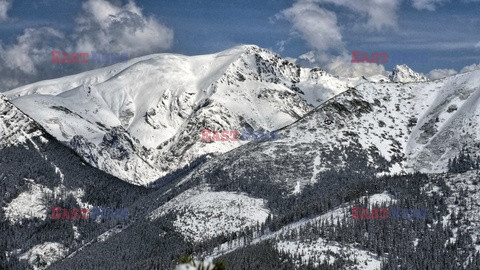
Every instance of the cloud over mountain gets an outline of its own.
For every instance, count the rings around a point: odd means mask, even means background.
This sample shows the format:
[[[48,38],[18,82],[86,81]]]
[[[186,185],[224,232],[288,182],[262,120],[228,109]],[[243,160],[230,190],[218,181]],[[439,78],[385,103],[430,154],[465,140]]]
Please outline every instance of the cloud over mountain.
[[[91,64],[51,64],[51,51],[56,50],[69,53],[99,51],[111,53],[128,53],[130,57],[151,53],[158,53],[169,49],[173,43],[174,32],[155,18],[145,15],[140,7],[132,0],[124,4],[102,0],[87,0],[81,4],[81,11],[75,19],[74,30],[72,34],[66,33],[59,29],[51,27],[34,27],[28,28],[11,43],[0,43],[0,91],[4,91],[20,85],[48,78],[52,78],[84,71],[96,67]],[[12,2],[8,1],[0,1],[0,21],[7,18],[6,13]]]

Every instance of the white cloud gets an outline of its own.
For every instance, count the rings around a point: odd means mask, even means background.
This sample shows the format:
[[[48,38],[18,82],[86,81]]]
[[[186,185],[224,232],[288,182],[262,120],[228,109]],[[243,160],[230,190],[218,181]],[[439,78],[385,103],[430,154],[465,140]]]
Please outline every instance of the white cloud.
[[[0,21],[4,21],[8,19],[7,11],[11,8],[12,2],[13,1],[7,0],[0,0]]]
[[[331,49],[336,49],[344,54],[344,45],[340,28],[337,23],[337,17],[335,13],[325,8],[325,4],[331,4],[351,10],[361,20],[365,18],[367,22],[361,22],[367,29],[380,30],[383,28],[395,28],[397,25],[397,11],[402,0],[299,0],[293,4],[290,8],[283,10],[276,18],[285,18],[292,23],[293,27],[308,44],[316,50],[324,52]]]
[[[4,46],[0,43],[0,92],[39,78],[59,68],[48,64],[48,61],[51,60],[51,51],[56,49],[61,43],[63,47],[69,47],[65,40],[65,36],[59,31],[49,27],[43,27],[41,28],[29,28],[24,30],[23,34],[17,37],[16,43]]]
[[[296,31],[307,43],[313,50],[299,56],[299,61],[303,60],[304,64],[310,65],[314,63],[317,64],[325,65],[327,70],[333,74],[342,77],[350,77],[369,76],[381,74],[385,75],[387,74],[383,65],[372,63],[351,63],[351,57],[348,53],[342,40],[342,34],[340,28],[337,24],[337,17],[335,13],[324,8],[324,4],[332,4],[346,8],[363,18],[367,18],[365,27],[377,30],[386,27],[396,27],[396,11],[401,0],[305,0],[301,0],[294,3],[292,7],[282,11],[276,18],[284,18],[291,22]],[[332,57],[333,53],[341,56]]]
[[[328,3],[347,8],[362,16],[366,17],[367,19],[365,26],[370,29],[379,30],[386,27],[391,27],[395,28],[397,25],[397,11],[400,5],[403,0],[313,0],[319,3]]]
[[[465,66],[465,67],[461,69],[460,73],[463,73],[475,70],[480,70],[480,64],[471,64],[473,65]]]
[[[51,52],[54,48],[49,46],[49,42],[56,39],[56,43],[64,39],[64,35],[60,32],[52,28],[46,27],[34,29],[32,28],[26,29],[22,35],[17,37],[17,43],[3,48],[2,46],[2,52],[1,56],[5,61],[5,66],[12,70],[17,69],[29,75],[37,74],[37,70],[35,64],[42,62],[43,59],[48,58]]]
[[[369,76],[381,74],[385,75],[387,74],[383,65],[372,63],[351,63],[351,56],[349,56],[342,38],[341,30],[337,23],[337,17],[335,13],[326,9],[326,5],[335,5],[350,10],[359,18],[358,23],[371,30],[380,30],[384,28],[395,28],[397,25],[397,11],[402,0],[299,0],[293,4],[290,8],[283,10],[276,18],[284,18],[291,22],[296,31],[307,43],[313,50],[299,56],[299,61],[303,60],[305,64],[310,65],[314,63],[324,65],[328,71],[335,75],[343,77],[350,77]],[[332,56],[337,54],[337,58]]]
[[[292,23],[293,27],[312,48],[323,51],[339,47],[343,48],[342,36],[339,28],[337,24],[337,18],[335,13],[322,8],[310,1],[298,1],[291,7],[282,11],[280,17],[282,16]]]
[[[450,76],[458,74],[456,73],[458,72],[453,69],[434,69],[429,72],[427,76],[429,79],[434,80],[444,78]]]
[[[335,58],[327,65],[327,70],[331,73],[337,76],[342,77],[354,77],[367,76],[365,77],[376,75],[387,75],[384,66],[380,64],[370,63],[351,63],[351,56],[342,55]]]
[[[443,3],[449,1],[447,0],[412,0],[412,3],[413,7],[419,10],[425,10],[434,11],[438,5],[440,5]]]
[[[140,55],[146,53],[162,51],[170,48],[173,43],[173,31],[152,17],[145,17],[140,9],[132,0],[123,6],[117,6],[105,0],[89,0],[81,4],[84,12],[77,20],[76,37],[77,51],[104,51]]]
[[[73,65],[69,64],[51,64],[51,51],[56,50],[69,53],[99,51],[111,53],[127,53],[131,57],[164,51],[170,48],[173,42],[173,31],[154,18],[145,16],[133,0],[123,5],[119,1],[93,0],[85,0],[82,5],[82,10],[75,21],[74,34],[69,35],[50,27],[31,28],[24,30],[23,34],[19,35],[14,43],[10,44],[0,43],[0,91],[8,90],[21,85],[44,79],[54,78],[87,70],[98,66],[93,63]],[[12,3],[0,0],[0,19],[2,18],[4,3]]]
[[[480,48],[480,41],[477,43],[476,43],[474,47],[476,48]]]
[[[305,60],[309,62],[309,63],[313,63],[316,62],[316,58],[315,53],[314,51],[310,51],[308,52],[303,54],[299,56],[299,59]]]
[[[296,58],[288,57],[284,57],[285,59],[286,60],[290,62],[295,64],[297,61],[297,59]]]
[[[285,48],[285,44],[289,41],[285,40],[280,40],[282,41],[278,41],[276,44],[277,48],[278,47],[277,51],[278,49],[278,52],[283,52]]]
[[[435,11],[436,8],[441,5],[452,1],[450,0],[412,0],[412,3],[413,7],[419,10],[424,10]],[[479,2],[480,0],[461,0],[461,2],[466,3]]]
[[[310,51],[306,53],[299,56],[298,60],[302,66],[318,66],[318,64],[323,65],[326,70],[330,73],[336,76],[347,78],[359,77],[364,76],[383,75],[387,77],[388,73],[383,65],[374,63],[351,63],[351,56],[343,53],[339,56],[333,57],[330,55],[317,51]]]

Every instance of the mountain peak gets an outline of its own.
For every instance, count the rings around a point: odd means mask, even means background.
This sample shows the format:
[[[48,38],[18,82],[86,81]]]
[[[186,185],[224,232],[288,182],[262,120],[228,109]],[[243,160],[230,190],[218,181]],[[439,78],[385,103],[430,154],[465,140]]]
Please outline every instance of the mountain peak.
[[[274,53],[253,44],[242,44],[229,48],[228,48],[218,53],[220,54],[231,53],[231,52],[243,54],[252,54],[260,52],[268,52],[272,54]]]
[[[409,67],[407,65],[403,64],[404,65],[399,65],[395,66],[392,72],[389,77],[392,82],[399,82],[403,83],[414,82],[424,82],[429,80],[422,74],[414,71]]]
[[[257,45],[253,44],[244,44],[236,46],[245,50],[261,50],[262,48]]]
[[[234,47],[229,50],[236,50],[240,51],[242,55],[248,55],[246,56],[255,55],[259,55],[266,58],[282,58],[277,54],[267,49],[259,47],[260,46],[254,45],[241,45]]]

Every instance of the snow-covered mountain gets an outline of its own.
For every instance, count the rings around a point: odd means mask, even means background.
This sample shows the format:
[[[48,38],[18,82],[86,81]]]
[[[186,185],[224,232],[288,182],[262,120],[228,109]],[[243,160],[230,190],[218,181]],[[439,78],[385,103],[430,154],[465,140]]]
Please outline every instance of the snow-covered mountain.
[[[222,153],[239,146],[245,142],[201,142],[201,130],[206,128],[217,131],[249,128],[267,130],[278,129],[295,121],[329,98],[347,89],[347,83],[317,68],[311,69],[302,68],[268,51],[252,45],[236,47],[216,54],[197,56],[187,56],[172,54],[160,54],[141,57],[113,66],[58,79],[40,82],[14,89],[6,93],[13,103],[34,119],[51,134],[60,141],[67,144],[90,164],[124,180],[139,185],[145,185],[188,164],[196,158],[208,153]]]
[[[356,269],[360,262],[364,269],[382,269],[387,262],[391,269],[424,263],[433,246],[449,252],[460,250],[453,265],[470,262],[478,242],[478,171],[459,174],[436,174],[446,170],[448,161],[462,150],[479,157],[480,71],[474,71],[438,80],[393,83],[384,77],[338,79],[319,69],[303,69],[267,51],[254,46],[241,46],[217,54],[192,57],[168,54],[147,56],[107,68],[18,88],[7,93],[12,101],[0,96],[0,228],[0,250],[0,266],[9,269],[64,269],[71,265],[84,269],[117,268],[133,265],[149,269],[171,269],[176,259],[195,246],[194,255],[212,256],[230,262],[240,262],[238,269],[257,269],[275,262],[288,269],[297,269],[308,264],[318,267],[325,264],[337,269]],[[349,218],[350,207],[359,205],[364,198],[370,201],[365,207],[381,206],[428,207],[428,221],[356,222]],[[94,206],[129,207],[129,219],[120,224],[116,222],[49,220],[50,207],[82,208]],[[204,127],[215,130],[248,128],[278,130],[278,140],[265,142],[200,142],[200,132]],[[83,163],[73,150],[93,166],[135,184],[146,184],[208,153],[224,153],[172,176],[165,183],[147,188],[131,185]],[[393,243],[389,237],[394,234],[403,240]],[[404,174],[420,170],[429,174]],[[469,215],[457,215],[459,209]]]
[[[389,76],[389,79],[393,82],[403,83],[416,82],[424,82],[428,81],[427,77],[426,77],[422,74],[414,71],[406,65],[404,63],[403,65],[399,65],[395,66],[392,72]]]
[[[431,82],[408,84],[390,83],[384,84],[366,83],[339,95],[321,106],[314,115],[310,116],[285,131],[295,132],[299,138],[296,143],[315,141],[321,141],[325,145],[343,145],[347,142],[361,145],[363,149],[378,153],[388,161],[394,162],[388,171],[397,173],[401,170],[431,172],[441,172],[447,169],[448,159],[453,158],[464,146],[474,152],[480,151],[478,141],[480,137],[480,130],[477,124],[480,120],[480,72],[471,72]],[[304,132],[300,129],[301,123],[305,123],[304,129],[317,129],[317,133],[309,136],[300,136]],[[311,119],[311,123],[307,124],[307,119]]]
[[[367,157],[366,162],[375,168],[377,174],[389,174],[419,171],[427,173],[446,172],[449,160],[454,158],[464,148],[473,154],[480,152],[480,127],[480,71],[474,71],[430,82],[416,83],[364,83],[348,90],[327,101],[300,120],[284,128],[279,131],[279,140],[267,142],[255,142],[233,150],[218,158],[218,162],[198,168],[201,175],[215,174],[221,171],[234,171],[237,178],[265,177],[284,186],[288,186],[291,192],[299,192],[302,186],[317,182],[320,173],[327,170],[344,168],[353,162],[352,156]],[[252,167],[259,163],[265,165],[254,171],[239,169]]]

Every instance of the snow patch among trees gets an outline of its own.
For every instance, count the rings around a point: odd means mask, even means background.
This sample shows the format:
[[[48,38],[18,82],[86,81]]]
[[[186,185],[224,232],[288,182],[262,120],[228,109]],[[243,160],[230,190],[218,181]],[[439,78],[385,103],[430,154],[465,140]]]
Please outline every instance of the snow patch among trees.
[[[218,192],[212,191],[208,188],[200,188],[186,191],[153,212],[150,219],[156,219],[170,212],[174,212],[177,216],[174,222],[175,228],[188,240],[198,242],[218,236],[222,234],[227,234],[240,231],[248,227],[263,223],[267,218],[270,211],[266,208],[264,200],[250,197],[244,194],[231,192]]]

